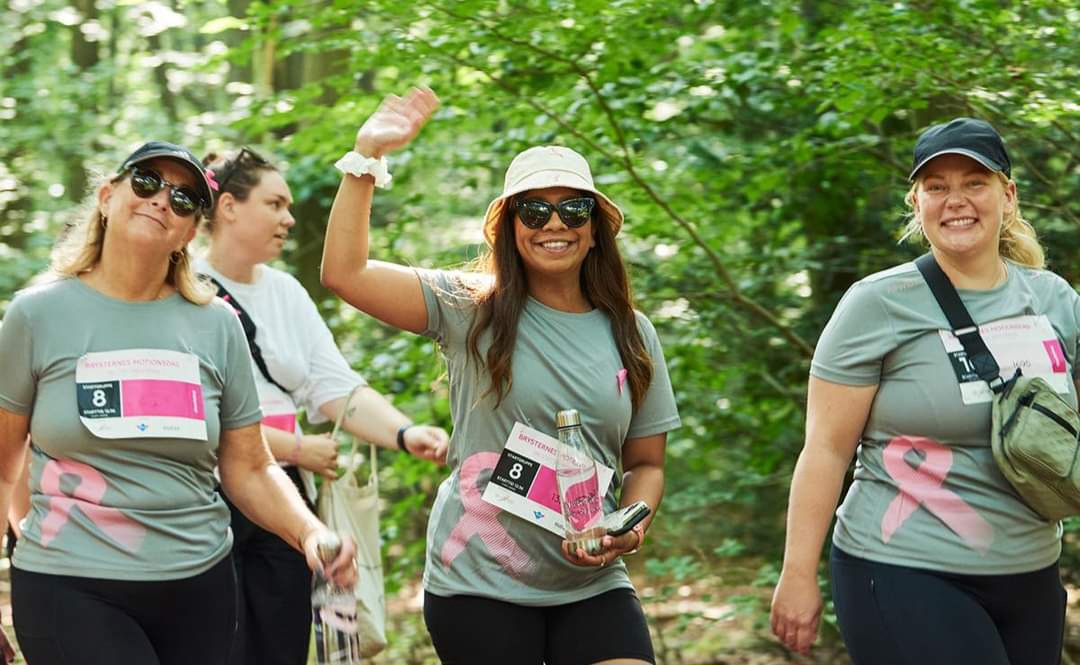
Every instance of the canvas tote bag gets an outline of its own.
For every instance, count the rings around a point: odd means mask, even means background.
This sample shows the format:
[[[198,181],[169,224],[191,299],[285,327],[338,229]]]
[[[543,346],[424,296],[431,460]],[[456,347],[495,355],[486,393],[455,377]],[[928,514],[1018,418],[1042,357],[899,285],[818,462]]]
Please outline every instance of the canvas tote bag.
[[[370,469],[366,484],[362,486],[357,482],[357,471],[363,459],[358,456],[358,443],[355,437],[344,465],[345,473],[335,481],[324,481],[318,499],[318,515],[330,529],[340,534],[352,536],[357,546],[358,579],[354,590],[357,603],[357,617],[361,654],[365,657],[374,656],[386,647],[384,582],[380,549],[378,481],[376,447],[369,443]],[[336,442],[347,408],[361,385],[351,391],[335,423],[332,437]]]

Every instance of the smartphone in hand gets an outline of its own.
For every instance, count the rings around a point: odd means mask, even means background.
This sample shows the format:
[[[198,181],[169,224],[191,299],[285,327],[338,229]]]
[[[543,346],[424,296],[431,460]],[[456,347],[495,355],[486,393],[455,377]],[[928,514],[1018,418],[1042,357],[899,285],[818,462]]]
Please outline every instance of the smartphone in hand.
[[[643,501],[638,501],[604,517],[604,525],[608,535],[617,536],[624,534],[631,530],[634,526],[643,520],[651,511],[647,503]]]

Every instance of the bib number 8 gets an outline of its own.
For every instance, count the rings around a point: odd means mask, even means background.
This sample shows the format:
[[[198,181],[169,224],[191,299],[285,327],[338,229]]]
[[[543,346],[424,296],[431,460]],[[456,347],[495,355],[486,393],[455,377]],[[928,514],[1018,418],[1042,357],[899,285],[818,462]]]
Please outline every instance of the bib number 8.
[[[508,476],[512,479],[517,480],[521,478],[523,470],[523,467],[521,463],[514,463],[511,468],[508,472]]]
[[[100,408],[106,406],[108,400],[104,390],[97,389],[93,391],[91,401],[94,406]]]

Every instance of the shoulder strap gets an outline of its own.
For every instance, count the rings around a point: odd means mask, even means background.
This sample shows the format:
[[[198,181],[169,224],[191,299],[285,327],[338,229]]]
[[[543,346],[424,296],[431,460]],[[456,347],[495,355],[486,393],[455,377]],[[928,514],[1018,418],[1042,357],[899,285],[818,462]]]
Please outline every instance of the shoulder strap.
[[[931,253],[927,253],[917,259],[915,263],[953,329],[954,334],[964,348],[967,358],[980,378],[986,382],[995,393],[1004,387],[1005,383],[1000,376],[1000,367],[979,333],[978,327],[974,322],[948,277],[943,271]]]
[[[260,348],[255,340],[257,329],[255,323],[236,298],[215,278],[209,275],[204,275],[217,287],[217,295],[227,302],[236,312],[239,318],[247,340],[251,356],[264,378],[287,394],[291,392],[275,380],[270,374]]]

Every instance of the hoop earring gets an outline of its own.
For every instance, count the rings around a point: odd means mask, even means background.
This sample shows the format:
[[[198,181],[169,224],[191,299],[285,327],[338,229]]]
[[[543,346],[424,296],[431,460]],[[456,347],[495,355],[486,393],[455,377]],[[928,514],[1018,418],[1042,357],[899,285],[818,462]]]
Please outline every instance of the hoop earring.
[[[107,227],[107,217],[103,214],[99,212],[99,223],[102,229],[106,229]]]
[[[178,250],[171,253],[170,258],[170,263],[173,265],[177,265],[186,259],[186,255],[183,250]]]

